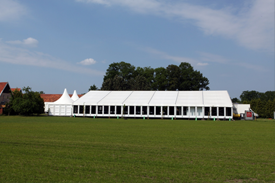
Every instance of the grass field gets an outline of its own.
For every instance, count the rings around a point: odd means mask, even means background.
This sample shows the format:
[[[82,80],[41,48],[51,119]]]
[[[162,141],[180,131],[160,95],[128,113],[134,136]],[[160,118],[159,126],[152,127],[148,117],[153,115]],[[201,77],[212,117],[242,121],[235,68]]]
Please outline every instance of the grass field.
[[[0,182],[254,182],[275,182],[275,120],[242,121],[203,121],[173,120],[107,119],[78,118],[62,117],[16,117],[0,116]]]

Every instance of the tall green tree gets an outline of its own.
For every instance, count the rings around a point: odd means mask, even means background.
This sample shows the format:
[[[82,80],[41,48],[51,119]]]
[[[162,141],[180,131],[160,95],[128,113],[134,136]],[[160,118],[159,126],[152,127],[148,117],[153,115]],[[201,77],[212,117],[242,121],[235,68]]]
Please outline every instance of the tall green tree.
[[[155,70],[154,83],[153,81],[151,89],[154,90],[166,90],[168,85],[167,76],[167,72],[165,68],[161,67],[157,68]]]
[[[180,85],[180,73],[181,75],[180,68],[176,65],[171,64],[173,65],[168,65],[168,67],[166,69],[167,79],[166,77],[167,81],[167,88],[165,89],[173,91],[174,90],[178,90]]]
[[[191,64],[184,62],[183,62],[179,65],[180,71],[179,85],[178,90],[204,90],[202,89],[208,90],[210,89],[208,85],[209,85],[209,81],[208,78],[204,77],[199,71],[195,71],[191,65]]]
[[[107,70],[103,80],[104,81],[108,79],[113,79],[116,75],[122,78],[123,78],[123,80],[127,81],[133,77],[135,77],[135,66],[133,66],[129,63],[127,63],[122,61],[118,63],[114,63],[110,64]]]

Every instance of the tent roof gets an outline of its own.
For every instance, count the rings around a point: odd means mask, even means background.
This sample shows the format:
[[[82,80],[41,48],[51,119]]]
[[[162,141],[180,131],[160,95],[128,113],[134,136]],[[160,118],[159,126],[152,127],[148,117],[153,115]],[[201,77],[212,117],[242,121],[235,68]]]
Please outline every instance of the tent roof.
[[[92,90],[90,91],[76,101],[75,100],[74,105],[84,105],[85,102],[85,105],[95,105],[107,95],[109,95],[107,94],[111,92],[109,91],[98,91]]]
[[[137,105],[137,106],[141,105],[146,106],[144,105],[159,106],[210,106],[208,107],[216,106],[231,107],[233,106],[229,95],[227,91],[91,91],[73,103],[76,105],[93,105]]]
[[[74,92],[71,98],[74,102],[75,101],[79,99],[78,95],[77,94],[76,90],[74,90]]]
[[[176,100],[178,95],[178,91],[156,91],[149,104],[155,106],[155,105],[159,106],[157,105],[168,106],[174,106],[176,104]]]
[[[155,92],[156,91],[134,91],[126,100],[124,103],[126,105],[148,105],[149,102],[153,96]]]
[[[53,103],[54,104],[72,104],[74,102],[70,97],[68,94],[67,90],[65,87],[63,94],[58,100]]]
[[[104,105],[123,105],[128,97],[132,94],[133,91],[111,91],[110,93],[99,102],[99,104]]]
[[[177,100],[176,105],[180,105],[183,104],[187,106],[204,106],[203,93],[203,91],[179,91],[179,94]]]

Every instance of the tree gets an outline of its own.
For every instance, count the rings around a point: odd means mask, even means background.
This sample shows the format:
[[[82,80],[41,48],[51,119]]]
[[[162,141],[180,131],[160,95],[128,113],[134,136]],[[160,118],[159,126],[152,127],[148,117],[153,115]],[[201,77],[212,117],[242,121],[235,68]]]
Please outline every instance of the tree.
[[[128,63],[122,61],[118,63],[113,63],[109,65],[109,67],[106,72],[106,75],[104,77],[103,81],[104,81],[108,79],[112,79],[117,75],[123,78],[123,80],[128,81],[130,78],[135,77],[135,67]]]
[[[241,101],[237,98],[236,97],[230,100],[232,100],[232,103],[241,103]]]
[[[266,91],[265,93],[261,93],[261,100],[266,101],[271,100],[272,102],[275,98],[275,91]]]
[[[155,69],[155,73],[154,82],[153,81],[151,89],[156,90],[166,90],[166,89],[168,85],[167,77],[167,72],[165,68],[161,67]]]
[[[109,79],[104,80],[102,84],[101,90],[113,90],[113,79],[111,78],[107,78]]]
[[[91,86],[90,87],[88,91],[94,90],[98,90],[97,86],[95,84]]]
[[[180,68],[176,65],[169,65],[166,69],[167,79],[166,77],[167,81],[167,85],[166,89],[169,90],[178,90],[180,85],[180,73],[181,75]]]
[[[119,63],[114,63],[110,64],[108,68],[104,77],[101,89],[104,90],[175,90],[209,90],[209,80],[205,77],[198,71],[194,70],[192,66],[188,63],[181,63],[179,66],[175,65],[169,65],[166,69],[162,67],[154,69],[150,67],[143,67],[145,68],[138,67],[136,68],[129,63],[121,62]]]
[[[11,99],[7,105],[8,111],[11,112],[15,112],[16,114],[29,115],[37,114],[38,115],[44,112],[44,101],[40,96],[40,94],[41,93],[32,91],[30,87],[25,87],[23,88],[24,94],[16,90],[15,92],[12,92],[12,96]]]
[[[209,83],[209,80],[205,77],[198,71],[194,71],[193,66],[192,68],[191,64],[184,62],[183,62],[179,65],[180,71],[180,79],[179,90],[202,90],[204,89],[209,90],[210,88],[208,87]]]
[[[250,101],[254,99],[257,99],[261,98],[262,94],[259,92],[253,90],[251,91],[243,91],[241,95],[240,94],[240,98],[242,102],[245,101]]]
[[[274,114],[275,107],[274,106],[274,101],[268,100],[265,104],[265,112],[264,110],[266,118],[272,118]]]
[[[148,80],[143,76],[140,75],[136,76],[133,80],[133,78],[129,80],[128,85],[129,83],[130,90],[150,90],[150,86]]]

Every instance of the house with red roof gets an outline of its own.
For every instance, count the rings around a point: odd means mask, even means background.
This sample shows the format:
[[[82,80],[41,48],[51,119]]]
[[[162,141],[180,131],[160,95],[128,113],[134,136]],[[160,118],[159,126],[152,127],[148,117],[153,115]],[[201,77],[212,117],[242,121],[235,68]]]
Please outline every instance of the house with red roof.
[[[8,101],[9,103],[9,100],[11,96],[11,89],[8,82],[0,82],[0,114],[4,113],[3,112],[4,107],[5,109],[5,105]]]

